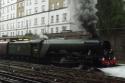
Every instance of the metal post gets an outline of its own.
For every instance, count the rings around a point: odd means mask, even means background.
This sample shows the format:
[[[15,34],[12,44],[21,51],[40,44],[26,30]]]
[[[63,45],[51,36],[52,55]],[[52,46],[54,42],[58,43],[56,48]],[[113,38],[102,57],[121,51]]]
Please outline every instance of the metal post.
[[[28,34],[28,20],[26,20],[26,34]]]

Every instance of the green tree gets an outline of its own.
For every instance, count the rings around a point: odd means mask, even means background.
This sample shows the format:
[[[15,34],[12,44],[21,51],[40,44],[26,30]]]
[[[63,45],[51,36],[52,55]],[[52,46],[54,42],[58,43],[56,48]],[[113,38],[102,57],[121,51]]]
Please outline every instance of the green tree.
[[[104,35],[104,33],[106,34],[110,34],[112,32],[117,31],[121,29],[125,28],[125,10],[122,10],[125,8],[123,8],[125,4],[124,5],[123,0],[98,0],[98,2],[97,6],[98,12],[97,14],[99,19],[98,22],[97,26],[100,32],[102,32]]]
[[[31,33],[27,33],[27,35],[26,33],[24,37],[23,35],[24,38],[35,39],[40,39],[40,36],[36,34]]]

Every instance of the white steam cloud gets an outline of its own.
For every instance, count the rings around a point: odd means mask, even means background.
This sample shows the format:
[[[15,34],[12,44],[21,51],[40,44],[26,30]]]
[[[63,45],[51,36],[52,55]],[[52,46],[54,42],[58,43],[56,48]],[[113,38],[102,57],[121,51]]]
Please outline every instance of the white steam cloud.
[[[112,67],[106,68],[100,68],[101,72],[102,71],[107,75],[116,77],[120,77],[125,78],[125,65],[121,65],[121,66]]]

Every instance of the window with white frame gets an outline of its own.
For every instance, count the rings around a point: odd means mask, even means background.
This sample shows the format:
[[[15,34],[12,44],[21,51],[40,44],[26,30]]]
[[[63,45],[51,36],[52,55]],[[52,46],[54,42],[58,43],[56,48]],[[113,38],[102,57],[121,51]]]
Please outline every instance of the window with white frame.
[[[42,0],[42,2],[45,2],[45,0]]]
[[[26,21],[26,25],[25,23],[26,27],[27,29],[29,27],[29,23],[28,25],[29,21],[27,19]]]
[[[9,0],[6,1],[9,3]]]
[[[9,24],[7,24],[7,30],[9,30]]]
[[[59,7],[60,3],[58,1],[56,4],[59,9]]]
[[[31,0],[29,0],[29,4],[31,5],[32,4]]]
[[[21,31],[21,35],[23,35],[23,31]]]
[[[52,27],[51,29],[51,33],[54,33],[54,29]]]
[[[62,31],[68,30],[67,29],[67,27],[66,26],[62,26]]]
[[[38,7],[35,7],[35,13],[39,12],[38,11]]]
[[[42,12],[45,11],[45,5],[43,5],[42,4],[41,9]]]
[[[35,18],[34,21],[34,25],[37,25],[37,18]]]
[[[31,20],[29,20],[29,27],[31,27]]]
[[[37,29],[36,30],[35,28],[34,33],[37,34]]]
[[[31,14],[31,9],[29,9],[29,14]]]
[[[56,21],[58,24],[59,20],[59,15],[56,15]]]
[[[38,2],[38,0],[35,0],[35,4],[39,3]]]
[[[45,17],[41,17],[41,24],[45,24]]]
[[[18,22],[17,26],[18,24],[18,28],[20,28],[20,22]]]
[[[54,16],[51,16],[51,23],[54,23]]]
[[[24,25],[24,21],[22,21],[21,23],[21,27],[22,29]]]
[[[41,29],[41,33],[44,34],[45,32],[45,30],[43,29]]]
[[[60,32],[59,31],[59,27],[56,27],[56,33]]]
[[[29,33],[32,33],[31,29],[30,31],[29,29]]]
[[[63,21],[62,19],[63,22],[67,21],[67,13],[63,13]]]
[[[52,6],[51,9],[54,10],[55,6],[54,4],[50,5]]]

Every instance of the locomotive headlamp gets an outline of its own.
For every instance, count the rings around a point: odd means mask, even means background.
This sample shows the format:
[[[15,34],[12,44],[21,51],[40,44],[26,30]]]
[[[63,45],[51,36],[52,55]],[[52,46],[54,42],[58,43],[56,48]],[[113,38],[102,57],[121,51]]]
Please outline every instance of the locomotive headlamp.
[[[112,58],[115,60],[116,60],[116,57]]]
[[[105,58],[103,56],[102,61],[105,61]]]

